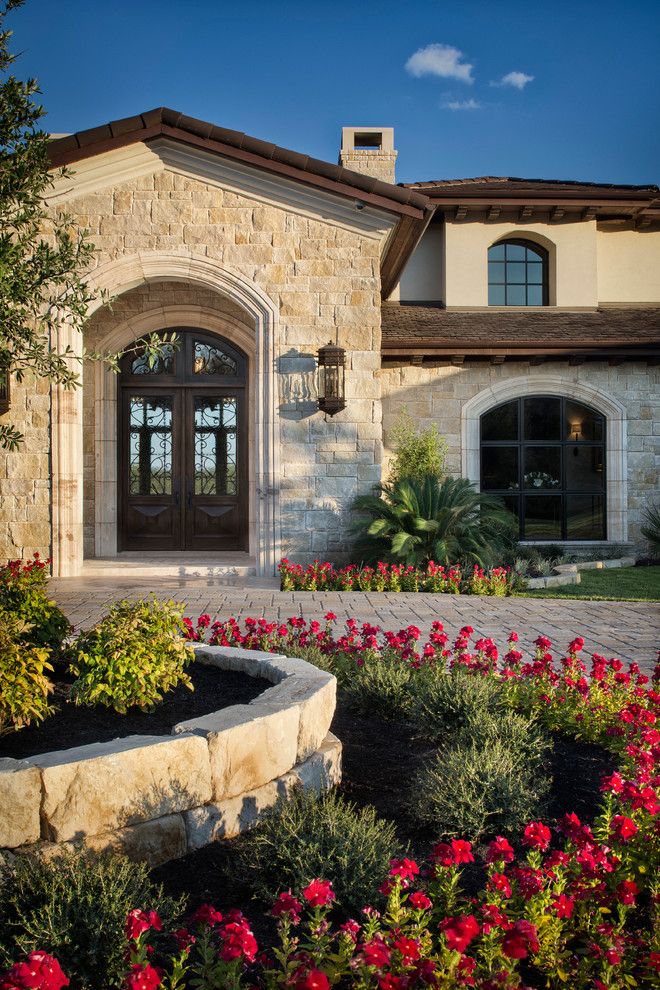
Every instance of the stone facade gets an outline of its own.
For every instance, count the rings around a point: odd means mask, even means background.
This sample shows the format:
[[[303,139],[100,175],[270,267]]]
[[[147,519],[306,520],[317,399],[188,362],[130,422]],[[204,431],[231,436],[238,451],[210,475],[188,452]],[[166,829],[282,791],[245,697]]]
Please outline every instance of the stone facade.
[[[547,362],[539,366],[518,360],[495,365],[481,361],[461,365],[441,364],[436,367],[388,367],[380,372],[382,394],[386,465],[392,453],[387,446],[387,435],[403,405],[421,427],[435,422],[448,443],[447,468],[450,473],[472,476],[466,466],[465,433],[463,421],[466,403],[483,393],[510,380],[520,381],[521,392],[544,392],[547,381],[561,380],[565,395],[571,396],[578,385],[592,392],[597,403],[599,394],[610,396],[624,408],[625,416],[625,451],[627,458],[627,497],[620,510],[627,515],[627,539],[641,548],[640,528],[644,506],[657,494],[660,474],[660,369],[641,362],[628,362],[611,366],[605,362],[590,362],[572,368],[565,362]],[[618,485],[617,479],[610,478],[608,485]],[[492,399],[491,406],[498,405],[497,399]]]

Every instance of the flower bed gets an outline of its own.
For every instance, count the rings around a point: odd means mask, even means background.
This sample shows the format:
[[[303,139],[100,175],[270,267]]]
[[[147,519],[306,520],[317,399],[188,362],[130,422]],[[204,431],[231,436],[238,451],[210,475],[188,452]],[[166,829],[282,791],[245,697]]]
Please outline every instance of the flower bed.
[[[366,566],[362,567],[352,564],[336,570],[331,563],[316,561],[304,568],[300,565],[292,563],[285,558],[278,565],[282,591],[352,591],[375,592],[417,592],[484,595],[501,597],[509,595],[522,584],[517,574],[509,568],[499,567],[487,571],[477,565],[466,573],[458,564],[447,567],[431,562],[424,568],[380,562],[374,567]]]
[[[517,636],[512,633],[503,656],[489,638],[471,642],[472,630],[466,626],[451,646],[440,622],[435,624],[428,643],[422,644],[415,626],[393,633],[352,621],[343,635],[335,635],[331,613],[323,626],[294,617],[284,624],[249,619],[242,629],[234,618],[210,628],[213,641],[280,651],[315,653],[343,679],[360,665],[378,664],[388,650],[415,673],[432,664],[463,668],[476,677],[496,678],[513,708],[533,713],[545,727],[605,746],[617,757],[619,768],[604,779],[602,808],[592,823],[567,813],[552,829],[542,821],[529,821],[515,840],[496,836],[481,850],[461,838],[436,844],[425,864],[402,858],[393,861],[384,889],[388,904],[382,912],[367,906],[359,919],[341,920],[334,915],[332,885],[318,878],[294,893],[283,891],[272,908],[280,932],[277,948],[261,957],[248,922],[238,910],[223,917],[209,905],[195,914],[184,928],[165,934],[147,905],[136,906],[126,926],[130,955],[125,986],[131,988],[291,987],[295,990],[324,990],[335,985],[363,990],[400,990],[428,986],[442,988],[474,987],[486,990],[532,987],[620,990],[631,986],[657,987],[660,970],[660,803],[657,792],[660,781],[660,665],[652,682],[635,666],[594,656],[588,670],[580,657],[584,642],[577,637],[556,664],[547,638],[538,637],[535,656],[527,661],[517,648]],[[467,893],[461,882],[461,872],[480,866],[482,881]],[[51,987],[47,981],[24,983],[18,973],[5,980],[5,987]]]

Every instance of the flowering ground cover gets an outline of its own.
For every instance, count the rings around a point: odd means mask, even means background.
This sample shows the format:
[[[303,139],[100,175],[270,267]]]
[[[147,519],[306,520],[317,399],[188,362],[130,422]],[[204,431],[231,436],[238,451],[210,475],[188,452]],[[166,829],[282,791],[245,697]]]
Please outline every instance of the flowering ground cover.
[[[343,591],[416,592],[502,596],[510,595],[516,587],[522,587],[525,583],[508,567],[497,567],[487,570],[477,565],[466,569],[459,565],[445,566],[430,561],[425,567],[379,562],[373,566],[348,565],[342,568],[336,568],[329,562],[316,561],[306,567],[292,563],[285,558],[278,565],[282,591]]]
[[[294,618],[282,624],[250,619],[242,626],[234,619],[211,625],[207,615],[188,625],[191,638],[203,637],[215,643],[303,655],[335,671],[344,686],[360,671],[396,661],[414,681],[436,667],[441,674],[458,668],[469,677],[493,679],[513,710],[531,715],[549,731],[607,750],[616,765],[601,781],[602,800],[592,820],[568,810],[557,820],[528,820],[517,835],[489,835],[477,844],[456,837],[433,843],[425,858],[395,857],[380,893],[374,888],[361,915],[349,920],[336,912],[332,884],[324,877],[300,877],[300,884],[282,892],[270,910],[279,935],[261,954],[252,929],[241,911],[220,912],[206,905],[174,932],[165,932],[149,905],[137,905],[127,920],[127,969],[125,985],[130,990],[289,987],[298,990],[326,990],[331,986],[370,990],[476,987],[482,990],[535,987],[619,990],[630,987],[656,987],[660,978],[660,729],[660,666],[651,681],[635,666],[594,656],[588,664],[581,659],[583,640],[575,638],[563,656],[554,658],[549,640],[539,636],[533,658],[523,658],[513,632],[501,656],[491,639],[472,641],[473,631],[467,626],[452,645],[438,622],[426,644],[413,626],[395,633],[351,621],[340,635],[330,613],[324,625]],[[55,962],[21,960],[0,982],[2,990],[23,987],[59,989],[64,984]]]

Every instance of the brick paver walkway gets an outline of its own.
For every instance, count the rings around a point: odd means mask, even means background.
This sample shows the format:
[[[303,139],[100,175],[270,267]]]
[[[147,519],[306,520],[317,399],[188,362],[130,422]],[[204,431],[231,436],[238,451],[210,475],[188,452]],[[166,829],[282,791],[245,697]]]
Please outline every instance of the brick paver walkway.
[[[151,592],[185,603],[186,614],[194,618],[207,611],[214,618],[263,616],[271,620],[284,620],[293,615],[301,615],[308,619],[321,619],[327,610],[334,611],[342,622],[351,617],[394,630],[414,623],[427,635],[433,619],[440,619],[453,637],[463,625],[470,624],[480,636],[492,636],[500,649],[505,646],[507,633],[513,629],[520,634],[521,648],[527,651],[539,633],[546,634],[560,650],[577,634],[585,637],[587,651],[639,662],[647,672],[654,665],[660,642],[660,605],[653,603],[611,602],[525,598],[494,599],[477,597],[402,593],[320,593],[280,592],[274,583],[248,579],[231,584],[217,579],[180,581],[165,579],[119,582],[106,580],[61,579],[51,582],[51,592],[76,627],[86,627],[97,621],[111,602],[123,597],[138,598]]]

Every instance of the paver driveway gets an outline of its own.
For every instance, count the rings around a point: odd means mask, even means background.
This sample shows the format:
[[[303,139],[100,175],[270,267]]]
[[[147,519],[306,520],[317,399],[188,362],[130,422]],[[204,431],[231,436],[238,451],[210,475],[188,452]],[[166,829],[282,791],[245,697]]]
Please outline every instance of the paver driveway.
[[[51,581],[51,592],[76,627],[86,627],[97,621],[111,602],[123,597],[139,598],[152,592],[185,603],[186,614],[194,618],[207,611],[213,618],[263,616],[271,620],[285,620],[292,615],[301,615],[308,619],[321,619],[328,610],[335,612],[341,623],[350,617],[380,625],[383,629],[397,629],[410,624],[417,625],[426,635],[433,619],[441,619],[451,637],[464,625],[471,625],[480,636],[492,636],[499,648],[504,648],[508,632],[515,629],[520,635],[521,648],[527,651],[540,633],[548,635],[559,651],[576,635],[583,635],[587,651],[637,661],[648,672],[654,665],[660,644],[660,606],[655,603],[610,602],[525,598],[494,599],[477,597],[403,593],[318,593],[280,592],[274,583],[248,579],[233,584],[216,579],[180,580],[163,578],[140,581],[63,579]]]

